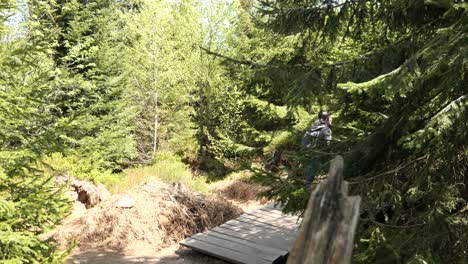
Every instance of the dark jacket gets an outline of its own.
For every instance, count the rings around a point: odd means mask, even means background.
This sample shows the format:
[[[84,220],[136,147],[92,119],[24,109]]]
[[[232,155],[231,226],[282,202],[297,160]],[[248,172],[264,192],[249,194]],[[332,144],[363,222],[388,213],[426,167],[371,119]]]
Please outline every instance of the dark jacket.
[[[317,120],[309,130],[305,132],[304,137],[303,135],[302,143],[303,147],[308,148],[316,148],[329,143],[332,139],[332,132],[330,127],[328,126],[323,122],[319,120]]]

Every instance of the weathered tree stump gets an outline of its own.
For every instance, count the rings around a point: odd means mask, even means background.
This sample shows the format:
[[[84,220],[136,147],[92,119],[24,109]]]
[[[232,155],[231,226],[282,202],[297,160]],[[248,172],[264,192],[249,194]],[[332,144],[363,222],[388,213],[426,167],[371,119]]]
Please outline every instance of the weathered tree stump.
[[[356,225],[358,220],[360,204],[361,200],[359,196],[348,196],[348,187],[347,183],[343,181],[343,170],[344,164],[342,156],[336,156],[331,164],[328,177],[326,181],[319,184],[311,194],[298,235],[287,262],[289,264],[345,264],[350,262]]]

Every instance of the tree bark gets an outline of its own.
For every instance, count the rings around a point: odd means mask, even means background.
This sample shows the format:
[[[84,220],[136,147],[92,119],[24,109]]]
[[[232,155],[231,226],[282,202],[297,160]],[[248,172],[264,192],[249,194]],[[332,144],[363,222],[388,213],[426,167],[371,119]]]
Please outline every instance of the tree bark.
[[[154,97],[155,110],[154,115],[154,129],[153,148],[153,156],[156,157],[156,153],[158,141],[158,95],[156,91],[154,94]]]
[[[329,172],[328,178],[324,183],[320,183],[312,193],[309,200],[299,232],[299,236],[296,240],[287,262],[289,264],[343,264],[350,263],[351,256],[354,238],[354,234],[358,219],[361,200],[359,196],[348,197],[348,184],[343,181],[343,170],[344,164],[342,156],[337,156],[332,162]]]

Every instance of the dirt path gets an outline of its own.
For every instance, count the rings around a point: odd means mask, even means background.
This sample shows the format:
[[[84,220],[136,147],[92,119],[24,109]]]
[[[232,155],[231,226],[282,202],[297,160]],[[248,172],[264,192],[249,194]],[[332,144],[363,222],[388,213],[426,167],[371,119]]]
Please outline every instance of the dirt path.
[[[227,262],[211,257],[205,255],[179,245],[174,245],[174,246],[167,248],[155,253],[151,253],[143,246],[140,248],[136,248],[136,251],[129,253],[124,253],[103,249],[81,252],[77,250],[68,257],[65,262],[67,264],[82,264],[86,263],[107,264],[123,264],[146,263],[158,263],[177,264],[181,263],[186,264],[228,264]],[[234,201],[234,202],[245,211],[253,210],[264,206],[260,202],[253,201],[242,203]]]
[[[228,263],[218,259],[207,256],[176,244],[163,249],[159,251],[154,251],[154,247],[151,243],[161,239],[171,241],[168,236],[172,233],[166,234],[166,237],[148,232],[146,238],[150,236],[155,238],[142,241],[125,240],[125,236],[131,231],[128,221],[123,223],[111,221],[113,225],[118,225],[124,232],[115,236],[111,242],[115,244],[123,243],[124,247],[108,247],[103,242],[100,247],[90,247],[86,243],[91,242],[93,235],[102,235],[104,234],[94,232],[90,233],[90,237],[85,236],[80,238],[86,241],[81,251],[78,247],[66,260],[65,263],[70,264],[93,263],[113,264],[152,263],[166,263],[173,264],[177,263],[200,264],[223,264]],[[227,188],[221,189],[228,194],[221,192],[218,194],[231,203],[231,207],[240,209],[245,212],[256,209],[264,205],[265,201],[259,201],[255,200],[256,192],[253,191],[254,187],[241,183],[228,183]],[[172,210],[172,207],[154,206],[157,202],[163,203],[168,200],[175,200],[173,199],[159,199],[155,201],[150,201],[144,200],[139,202],[138,197],[143,194],[146,200],[146,193],[136,189],[132,196],[137,200],[135,207],[141,209],[139,214],[131,214],[125,210],[123,212],[129,214],[124,216],[123,213],[118,210],[119,219],[123,217],[131,218],[130,224],[141,226],[146,228],[159,221],[147,222],[135,221],[141,219],[133,217],[139,217],[149,210]],[[106,226],[98,221],[93,220],[92,216],[104,216],[102,210],[92,214],[86,215],[88,211],[83,205],[75,201],[75,207],[73,213],[68,219],[69,224],[73,220],[85,215],[89,225],[93,225],[104,228]],[[70,225],[63,229],[66,234],[72,234],[76,233],[76,229],[74,225]],[[108,201],[102,203],[103,208],[115,211],[113,203]],[[211,214],[210,219],[216,218],[220,212],[217,211]],[[159,197],[161,192],[159,191],[149,197]],[[140,242],[133,244],[129,246],[128,242]],[[225,207],[216,209],[226,211]],[[115,199],[119,194],[110,197]],[[165,243],[155,243],[159,246]],[[145,205],[151,204],[150,208]],[[208,215],[209,212],[202,212]],[[244,199],[235,199],[239,197]],[[179,206],[178,203],[173,206]],[[109,221],[106,217],[104,220]],[[157,214],[161,216],[164,214]]]
[[[81,252],[78,250],[72,253],[65,261],[66,264],[82,264],[86,263],[107,264],[123,264],[146,263],[158,263],[177,264],[181,263],[186,264],[228,264],[227,262],[211,257],[205,255],[179,245],[175,245],[153,254],[143,247],[137,248],[135,252],[129,253],[122,253],[103,249]],[[234,202],[245,211],[253,210],[264,206],[261,203],[254,201],[244,203]]]
[[[82,252],[76,252],[68,257],[65,263],[70,264],[96,263],[99,264],[123,264],[146,263],[159,263],[176,264],[180,263],[187,264],[228,264],[226,262],[213,258],[179,246],[174,246],[163,250],[154,255],[137,254],[138,252],[134,253],[138,255],[120,254],[117,252],[101,250]]]

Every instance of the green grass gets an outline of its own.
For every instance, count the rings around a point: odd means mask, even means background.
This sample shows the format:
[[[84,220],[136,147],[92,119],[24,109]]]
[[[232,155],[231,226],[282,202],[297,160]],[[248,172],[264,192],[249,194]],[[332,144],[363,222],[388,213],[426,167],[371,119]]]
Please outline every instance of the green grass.
[[[231,172],[227,175],[226,176],[224,180],[227,181],[236,181],[251,182],[251,179],[253,172],[247,169],[242,169],[240,170],[239,170]]]
[[[157,157],[156,161],[153,165],[125,170],[119,177],[121,178],[117,185],[109,186],[112,193],[115,193],[124,191],[145,183],[148,183],[157,180],[168,183],[178,182],[193,190],[203,193],[209,193],[208,185],[206,182],[206,177],[202,176],[194,177],[187,165],[183,163],[179,157],[171,153],[165,152],[167,153],[159,153]]]
[[[58,153],[45,158],[45,162],[51,166],[53,170],[44,168],[48,174],[52,174],[89,180],[97,184],[99,183],[104,184],[111,193],[117,193],[125,191],[146,183],[158,180],[170,184],[176,182],[181,183],[187,187],[196,191],[207,194],[209,190],[206,176],[200,176],[194,177],[189,167],[181,161],[181,158],[174,154],[167,152],[163,152],[158,154],[157,158],[155,163],[149,166],[139,167],[128,169],[118,174],[114,174],[108,171],[100,171],[94,170],[83,172],[80,165]]]
[[[147,166],[137,167],[125,170],[117,175],[110,172],[102,172],[93,170],[84,173],[78,164],[74,164],[73,160],[68,159],[60,154],[54,154],[44,160],[55,169],[48,172],[68,177],[71,177],[88,180],[98,184],[104,184],[111,193],[118,193],[126,191],[146,183],[157,181],[161,181],[169,184],[174,183],[181,183],[188,188],[201,193],[210,194],[212,185],[215,181],[210,182],[208,178],[212,178],[209,174],[197,176],[193,175],[188,165],[182,162],[181,158],[175,154],[168,152],[161,152],[158,155],[154,164]],[[244,169],[238,169],[218,179],[217,181],[244,181],[248,182],[251,176],[251,171]]]
[[[58,175],[66,177],[70,177],[87,180],[91,181],[95,183],[101,183],[107,186],[107,187],[117,185],[121,180],[121,176],[114,174],[110,171],[101,171],[97,169],[89,167],[85,164],[79,162],[80,159],[76,157],[65,157],[60,153],[55,153],[43,159],[45,163],[49,165],[40,167],[38,168],[42,170],[48,175]]]

